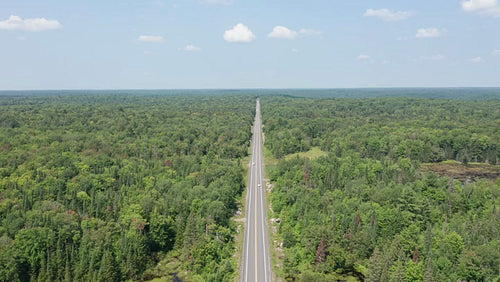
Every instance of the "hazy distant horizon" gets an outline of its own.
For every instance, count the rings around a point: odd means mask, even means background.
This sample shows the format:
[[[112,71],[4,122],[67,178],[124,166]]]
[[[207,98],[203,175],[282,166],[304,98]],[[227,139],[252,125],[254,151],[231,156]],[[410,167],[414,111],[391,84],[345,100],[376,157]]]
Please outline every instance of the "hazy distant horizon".
[[[381,89],[500,89],[500,86],[378,86],[369,87],[259,87],[237,88],[163,88],[58,88],[39,89],[35,88],[31,89],[0,89],[0,92],[12,92],[35,91],[203,91],[207,90],[212,91],[237,91],[248,90],[252,91],[265,90],[358,90]]]
[[[395,87],[393,88],[277,88],[273,89],[269,88],[225,89],[101,89],[79,89],[67,90],[63,89],[57,90],[0,90],[0,97],[30,96],[65,96],[88,95],[127,95],[134,96],[138,95],[151,96],[209,96],[228,95],[226,96],[243,95],[261,96],[270,95],[284,95],[298,97],[346,98],[366,98],[389,97],[414,97],[431,98],[454,99],[476,100],[493,99],[500,99],[500,87],[459,87],[411,88]]]

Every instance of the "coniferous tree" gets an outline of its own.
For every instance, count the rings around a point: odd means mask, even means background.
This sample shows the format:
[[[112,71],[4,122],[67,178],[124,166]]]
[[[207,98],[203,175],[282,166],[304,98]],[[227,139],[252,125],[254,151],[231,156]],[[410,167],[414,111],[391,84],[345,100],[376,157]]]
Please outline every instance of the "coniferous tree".
[[[115,256],[111,250],[106,250],[103,255],[102,257],[101,266],[99,272],[99,279],[102,281],[121,281],[119,268],[115,260]]]
[[[404,264],[399,260],[398,260],[393,267],[393,270],[390,276],[389,282],[405,282],[406,280],[406,276]]]
[[[379,250],[378,247],[376,247],[370,259],[370,266],[368,274],[366,277],[366,281],[369,282],[378,282],[380,281],[383,270],[384,263]]]

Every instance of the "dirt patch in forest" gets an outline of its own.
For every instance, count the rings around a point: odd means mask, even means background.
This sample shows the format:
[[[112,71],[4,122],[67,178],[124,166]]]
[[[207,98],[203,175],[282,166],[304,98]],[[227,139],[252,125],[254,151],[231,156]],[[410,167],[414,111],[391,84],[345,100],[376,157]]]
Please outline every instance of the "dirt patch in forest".
[[[444,163],[422,164],[422,172],[430,172],[430,171],[438,173],[439,175],[452,177],[461,181],[472,180],[485,179],[489,179],[494,180],[500,177],[500,166],[480,163],[467,164],[463,164],[458,162],[442,162]]]

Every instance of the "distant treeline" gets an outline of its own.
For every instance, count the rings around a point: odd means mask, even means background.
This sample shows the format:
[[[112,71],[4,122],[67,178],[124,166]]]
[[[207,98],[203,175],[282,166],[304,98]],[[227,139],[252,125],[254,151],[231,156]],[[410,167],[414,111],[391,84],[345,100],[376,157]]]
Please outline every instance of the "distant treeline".
[[[303,89],[188,89],[170,90],[166,89],[148,90],[129,90],[125,89],[121,90],[24,90],[0,91],[0,96],[15,96],[19,97],[34,96],[72,96],[95,95],[99,96],[103,95],[136,96],[190,96],[194,97],[207,96],[267,96],[272,95],[296,97],[323,98],[365,98],[388,97],[404,97],[461,100],[479,100],[500,99],[500,88],[489,87],[477,88],[444,88],[347,88]]]

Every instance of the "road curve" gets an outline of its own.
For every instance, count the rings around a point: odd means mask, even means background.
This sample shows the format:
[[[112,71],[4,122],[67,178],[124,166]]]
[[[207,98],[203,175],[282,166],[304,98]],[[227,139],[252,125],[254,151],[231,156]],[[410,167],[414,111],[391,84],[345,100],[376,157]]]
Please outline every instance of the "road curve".
[[[265,196],[265,189],[263,179],[262,127],[261,123],[260,100],[256,100],[256,115],[253,129],[252,152],[250,166],[249,181],[247,190],[246,217],[246,222],[244,240],[242,265],[241,268],[241,282],[268,281],[272,281],[272,274],[270,261],[269,242],[269,236],[267,222],[267,208]]]

